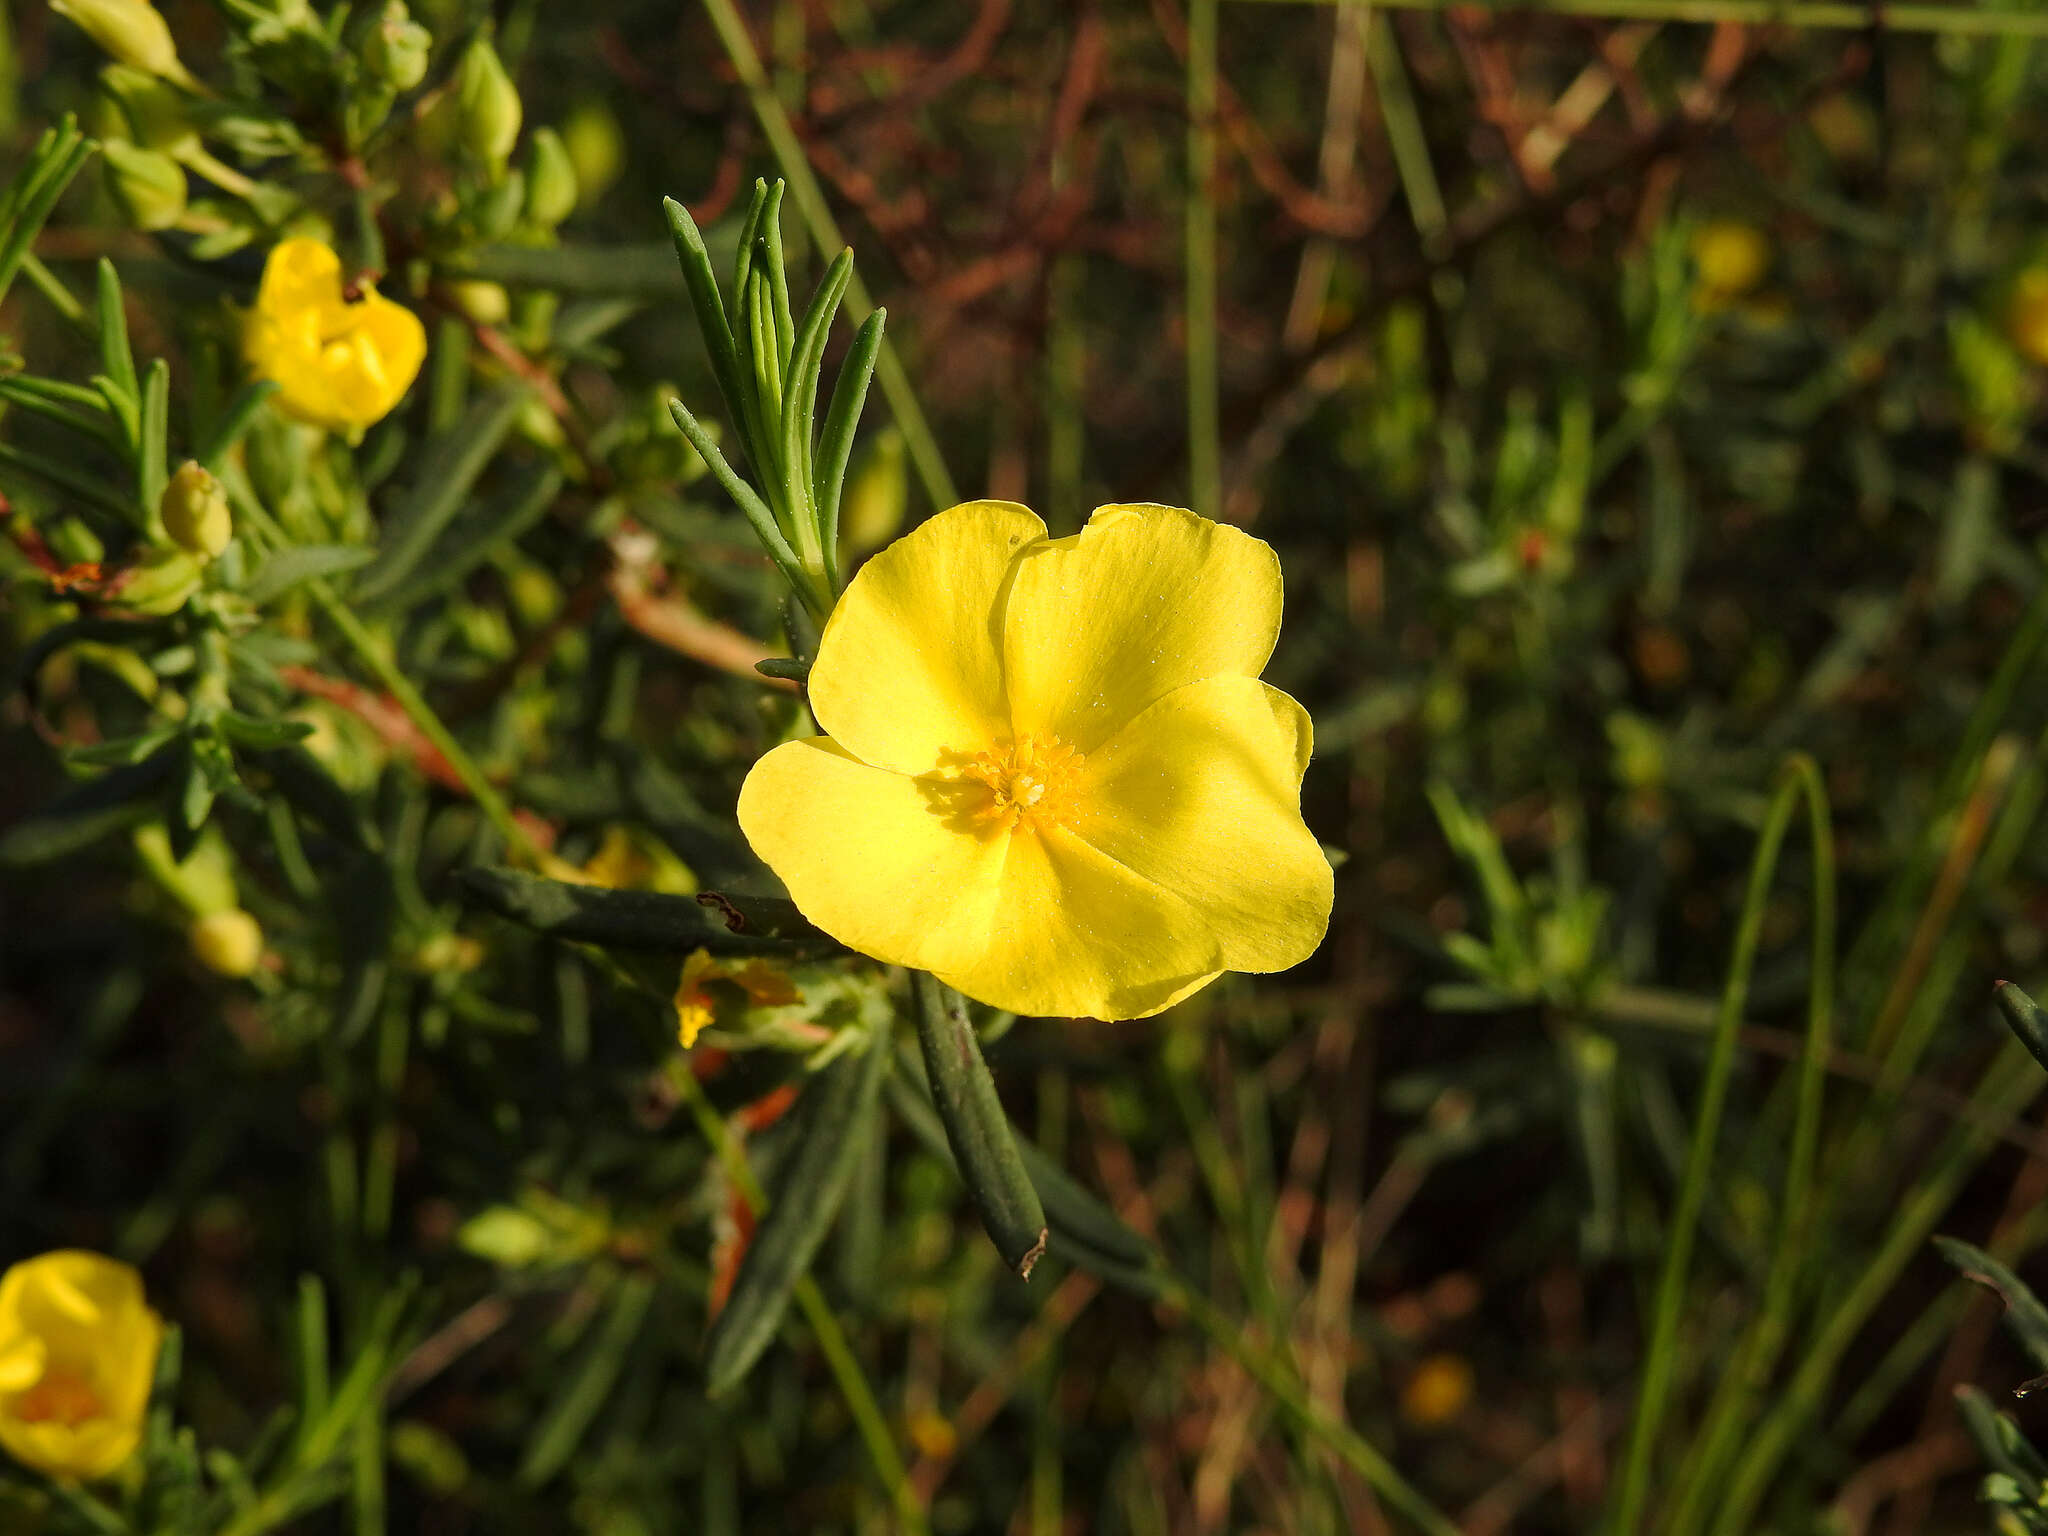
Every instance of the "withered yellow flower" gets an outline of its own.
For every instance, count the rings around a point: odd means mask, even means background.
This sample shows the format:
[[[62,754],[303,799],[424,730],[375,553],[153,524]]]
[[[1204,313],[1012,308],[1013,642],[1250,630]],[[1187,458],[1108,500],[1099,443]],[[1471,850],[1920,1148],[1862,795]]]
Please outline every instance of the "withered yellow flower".
[[[340,259],[332,249],[317,240],[295,238],[283,241],[270,252],[244,338],[246,356],[257,375],[278,382],[277,405],[298,420],[336,431],[359,431],[384,417],[406,393],[425,357],[425,331],[416,314],[364,285],[354,295],[345,294]]]
[[[701,1031],[716,1022],[716,1002],[706,987],[712,981],[729,982],[745,993],[749,1006],[768,1007],[792,1005],[802,1001],[802,995],[786,975],[765,960],[750,960],[733,967],[724,964],[699,947],[685,959],[672,1003],[677,1014],[679,1042],[685,1050],[693,1048]]]
[[[826,625],[808,687],[825,738],[783,744],[756,763],[739,797],[740,826],[810,920],[851,947],[888,962],[928,970],[970,997],[1020,1013],[1125,1019],[1157,1013],[1228,971],[1279,971],[1308,957],[1325,933],[1332,900],[1332,871],[1299,813],[1299,785],[1312,748],[1310,720],[1294,699],[1258,680],[1276,641],[1283,593],[1278,559],[1266,543],[1178,508],[1132,504],[1099,508],[1080,535],[1054,540],[1026,507],[984,500],[942,512],[876,556],[849,586]]]
[[[19,1463],[54,1477],[81,1480],[107,1476],[128,1459],[139,1442],[162,1337],[162,1320],[146,1305],[140,1274],[129,1265],[83,1250],[58,1250],[17,1263],[0,1276],[0,1446]]]

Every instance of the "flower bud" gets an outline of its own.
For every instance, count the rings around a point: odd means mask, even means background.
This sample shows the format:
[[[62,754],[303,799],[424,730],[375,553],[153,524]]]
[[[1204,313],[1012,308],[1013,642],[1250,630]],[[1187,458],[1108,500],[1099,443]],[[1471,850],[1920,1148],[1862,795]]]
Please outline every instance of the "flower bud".
[[[103,173],[110,192],[128,224],[137,230],[154,231],[173,227],[186,214],[187,186],[184,169],[165,153],[111,140],[103,142]]]
[[[237,907],[211,913],[194,921],[186,931],[192,952],[201,964],[218,975],[234,978],[247,977],[257,969],[264,952],[264,935],[256,919],[244,909]]]
[[[115,105],[126,125],[125,135],[141,146],[177,156],[199,145],[199,134],[185,93],[146,71],[119,62],[105,66],[99,75],[102,94]]]
[[[199,585],[202,572],[198,560],[184,548],[164,547],[149,550],[110,584],[110,597],[122,606],[144,614],[158,616],[171,613],[182,607]]]
[[[432,39],[427,29],[411,19],[403,0],[389,0],[380,16],[370,29],[363,43],[362,62],[373,77],[394,92],[408,91],[418,85],[427,71]]]
[[[179,60],[167,22],[147,0],[52,0],[52,9],[81,27],[110,57],[152,74],[189,84],[191,77]]]
[[[460,129],[464,146],[478,158],[496,167],[504,164],[517,140],[523,114],[519,95],[489,40],[480,37],[469,46],[458,68],[456,84]]]
[[[617,179],[623,167],[625,151],[624,134],[616,116],[602,101],[590,100],[575,107],[563,124],[561,136],[577,180],[579,203],[592,204]]]
[[[1719,307],[1752,291],[1763,279],[1770,265],[1771,249],[1767,236],[1754,226],[1737,220],[1714,220],[1700,226],[1691,239],[1690,249],[1697,275],[1697,295],[1704,308]]]
[[[878,434],[846,485],[842,498],[841,535],[849,554],[862,554],[878,549],[896,535],[905,517],[908,503],[908,481],[904,440],[899,430],[889,426]]]
[[[216,477],[196,461],[187,460],[171,478],[163,494],[159,510],[166,533],[178,545],[207,561],[223,553],[233,533],[232,517],[226,492]]]
[[[527,179],[526,216],[531,223],[551,229],[563,222],[575,209],[579,197],[575,168],[565,144],[553,128],[536,129],[530,139],[525,170]]]
[[[497,325],[505,321],[510,312],[509,298],[503,285],[485,280],[467,279],[448,282],[442,287],[446,298],[465,318],[479,325]]]

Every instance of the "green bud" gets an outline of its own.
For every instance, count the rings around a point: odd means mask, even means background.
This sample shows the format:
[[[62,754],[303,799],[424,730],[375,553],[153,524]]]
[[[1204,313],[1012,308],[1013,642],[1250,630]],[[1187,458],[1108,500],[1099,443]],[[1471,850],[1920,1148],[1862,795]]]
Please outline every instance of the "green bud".
[[[495,167],[506,162],[518,138],[522,117],[520,96],[489,41],[480,37],[469,46],[457,70],[456,87],[462,143],[473,155]]]
[[[513,170],[503,174],[496,183],[485,189],[470,202],[468,210],[478,236],[486,241],[501,239],[509,235],[517,224],[525,199],[523,172]]]
[[[362,57],[365,67],[376,80],[395,92],[407,91],[418,85],[427,71],[432,38],[427,29],[411,19],[403,0],[388,0],[379,18],[371,27],[363,42]]]
[[[176,544],[208,561],[224,552],[234,530],[227,494],[216,477],[196,461],[187,460],[171,478],[160,501],[160,513],[166,533]]]
[[[494,282],[470,279],[453,281],[444,285],[443,290],[452,306],[474,323],[485,325],[501,324],[510,314],[509,298],[503,286]]]
[[[554,129],[543,127],[535,131],[529,141],[525,170],[527,182],[526,218],[534,224],[550,230],[562,222],[576,209],[578,188],[575,168],[566,146]]]
[[[167,154],[116,141],[103,143],[105,180],[127,223],[138,230],[155,231],[175,226],[187,211],[187,187],[184,169]]]
[[[860,555],[882,547],[899,531],[908,507],[908,490],[905,445],[901,432],[892,426],[880,432],[849,478],[842,496],[841,537],[850,555]]]
[[[231,858],[220,836],[209,829],[181,862],[173,855],[167,830],[161,822],[148,822],[136,827],[132,835],[135,851],[151,879],[196,919],[239,908],[239,895]]]
[[[167,21],[147,0],[52,0],[52,9],[78,25],[112,58],[157,76],[190,83],[191,77],[179,60]]]
[[[623,167],[625,148],[624,134],[616,116],[605,103],[593,100],[578,104],[562,125],[561,136],[575,174],[580,203],[591,204],[617,179]]]
[[[176,155],[198,146],[199,135],[190,110],[190,100],[182,90],[147,72],[119,62],[103,67],[99,82],[104,95],[114,103],[127,125],[127,135],[143,147]]]
[[[122,606],[147,615],[165,615],[180,609],[200,584],[201,567],[194,555],[183,547],[161,547],[147,550],[121,576],[111,595]]]

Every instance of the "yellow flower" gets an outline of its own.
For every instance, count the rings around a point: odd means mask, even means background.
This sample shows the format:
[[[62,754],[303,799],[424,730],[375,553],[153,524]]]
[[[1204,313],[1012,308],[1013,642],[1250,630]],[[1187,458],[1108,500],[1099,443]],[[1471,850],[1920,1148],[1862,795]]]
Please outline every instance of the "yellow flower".
[[[1023,506],[984,500],[940,513],[874,558],[851,584],[827,623],[808,687],[826,738],[785,743],[757,762],[740,793],[739,822],[757,853],[781,876],[806,917],[851,947],[888,962],[928,970],[967,995],[1018,1013],[1126,1018],[1156,1014],[1228,970],[1277,971],[1307,958],[1323,937],[1332,901],[1332,871],[1299,814],[1299,783],[1311,749],[1311,721],[1295,701],[1258,679],[1277,638],[1283,586],[1275,553],[1263,542],[1180,509],[1150,505],[1101,507],[1080,534],[1058,540]]]
[[[1700,226],[1693,234],[1689,245],[1697,276],[1696,300],[1702,309],[1718,309],[1752,291],[1763,279],[1770,265],[1771,249],[1767,236],[1754,226],[1737,220],[1712,220]]]
[[[277,402],[291,417],[335,431],[359,431],[384,417],[406,393],[425,357],[424,326],[408,308],[383,298],[366,284],[353,299],[344,294],[340,259],[333,250],[316,240],[294,238],[279,243],[269,256],[245,334],[245,354],[257,374],[280,384]]]
[[[680,1046],[687,1050],[693,1047],[701,1031],[715,1022],[716,1002],[706,988],[709,982],[720,981],[732,983],[746,994],[749,1005],[759,1007],[787,1006],[802,1002],[801,995],[785,974],[763,960],[751,960],[731,968],[715,960],[706,949],[698,948],[685,959],[673,1001],[678,1020]]]
[[[129,1458],[139,1442],[162,1336],[162,1322],[145,1303],[140,1274],[126,1264],[83,1250],[59,1250],[17,1263],[0,1276],[0,1446],[18,1462],[54,1477],[82,1480],[107,1476]]]

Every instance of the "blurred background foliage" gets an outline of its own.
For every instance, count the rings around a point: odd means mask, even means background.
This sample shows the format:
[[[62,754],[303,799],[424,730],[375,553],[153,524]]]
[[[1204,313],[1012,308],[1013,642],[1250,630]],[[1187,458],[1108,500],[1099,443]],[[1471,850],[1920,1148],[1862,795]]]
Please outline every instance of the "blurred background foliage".
[[[1946,1231],[2019,1286],[2047,1232],[2037,1075],[1988,1006],[1991,981],[2048,974],[2041,377],[2048,358],[2048,192],[2039,15],[2024,9],[1930,30],[1781,25],[1704,0],[1680,20],[1244,3],[605,5],[165,0],[187,87],[107,55],[40,3],[9,8],[0,101],[11,166],[86,156],[49,129],[68,113],[103,144],[16,265],[0,445],[0,657],[16,665],[0,737],[0,1260],[78,1245],[135,1261],[182,1340],[138,1484],[100,1496],[0,1479],[0,1528],[580,1532],[888,1529],[1062,1533],[1409,1529],[1377,1481],[1278,1406],[1290,1393],[1355,1430],[1464,1531],[2038,1530],[2040,1407],[2006,1395],[2033,1368],[1929,1242]],[[773,574],[666,412],[715,398],[658,203],[687,203],[722,266],[755,177],[788,177],[785,248],[804,289],[844,239],[891,330],[845,496],[849,544],[870,550],[957,493],[1026,500],[1065,533],[1103,500],[1178,501],[1249,527],[1282,553],[1289,612],[1270,676],[1316,716],[1306,818],[1340,861],[1338,913],[1320,957],[1286,977],[1227,979],[1156,1022],[984,1021],[1012,1118],[1166,1253],[1190,1290],[1162,1301],[1051,1257],[1021,1286],[974,1229],[949,1165],[898,1118],[861,1153],[806,1311],[730,1397],[706,1398],[702,1342],[751,1220],[711,1129],[775,1170],[797,1074],[888,996],[861,966],[800,956],[803,1010],[699,970],[712,1028],[686,1057],[665,1003],[681,955],[627,961],[530,933],[460,873],[509,861],[650,892],[773,891],[730,823],[740,776],[795,724],[793,696],[753,670],[785,645]],[[322,238],[427,324],[428,362],[403,405],[354,441],[292,424],[248,383],[237,337],[270,245]],[[204,565],[156,518],[162,486],[187,456],[222,477],[236,540]],[[845,1393],[834,1348],[858,1358],[903,1483]]]

